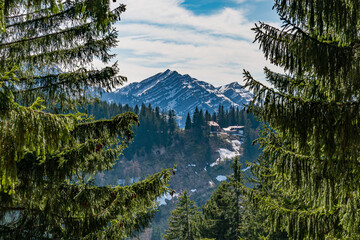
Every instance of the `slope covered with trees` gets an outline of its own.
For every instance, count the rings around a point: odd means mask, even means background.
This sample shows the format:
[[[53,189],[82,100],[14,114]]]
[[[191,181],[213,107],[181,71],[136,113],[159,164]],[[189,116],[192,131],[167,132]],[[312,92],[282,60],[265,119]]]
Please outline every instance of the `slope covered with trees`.
[[[246,204],[242,195],[241,186],[244,182],[244,177],[241,171],[241,165],[238,157],[237,156],[231,164],[232,172],[227,181],[222,182],[212,194],[210,198],[202,208],[201,221],[198,222],[201,236],[211,239],[222,239],[235,240],[239,239],[240,233],[238,228],[242,220],[244,209],[242,205]]]
[[[120,19],[120,15],[126,8],[121,4],[111,11],[108,1],[93,0],[73,1],[26,1],[17,1],[0,1],[0,180],[0,237],[6,239],[77,239],[84,238],[93,239],[120,238],[132,235],[147,225],[153,213],[152,208],[157,197],[167,192],[167,184],[171,171],[165,170],[133,185],[124,187],[94,187],[92,179],[96,172],[111,168],[114,162],[133,137],[132,126],[139,123],[135,113],[125,113],[115,116],[111,119],[95,121],[83,114],[75,113],[78,105],[92,100],[89,89],[96,92],[101,88],[108,90],[122,83],[127,79],[119,75],[116,64],[99,70],[95,69],[88,70],[83,67],[96,58],[106,63],[113,57],[108,50],[117,43],[117,35],[112,25]],[[73,111],[73,114],[59,114]]]
[[[272,231],[269,222],[266,221],[266,215],[261,209],[257,208],[256,202],[253,202],[252,199],[243,194],[245,189],[244,186],[245,178],[240,165],[239,157],[236,157],[231,164],[232,173],[228,176],[227,180],[222,182],[215,190],[208,201],[198,209],[195,207],[194,202],[189,199],[195,195],[189,195],[186,191],[177,201],[177,205],[176,210],[171,212],[169,219],[169,226],[164,235],[165,239],[200,239],[215,239],[238,240],[242,239],[246,240],[251,239],[286,240],[288,239],[286,232],[280,231]],[[269,182],[257,185],[255,189],[267,188],[273,184]],[[196,234],[189,231],[189,229],[196,230]],[[154,234],[159,230],[154,227]],[[186,208],[187,204],[192,207],[191,209]],[[159,240],[162,238],[153,238]]]
[[[192,114],[188,112],[184,131],[181,131],[178,125],[178,118],[173,110],[165,112],[158,107],[147,106],[143,103],[140,107],[136,105],[134,108],[127,105],[123,105],[114,103],[98,102],[83,107],[79,111],[84,111],[94,116],[96,120],[110,118],[118,114],[130,111],[138,115],[140,120],[140,126],[135,128],[135,137],[133,143],[123,152],[126,158],[131,159],[136,154],[141,154],[150,153],[154,147],[164,146],[166,147],[171,145],[173,141],[184,135],[187,141],[194,141],[200,143],[208,144],[210,133],[210,129],[207,123],[209,121],[213,121],[221,123],[220,127],[226,127],[236,125],[245,126],[244,135],[244,151],[243,162],[248,161],[253,162],[259,153],[258,146],[251,144],[257,138],[258,130],[260,124],[252,113],[247,113],[245,109],[241,109],[233,107],[226,109],[222,106],[218,106],[218,112],[210,113],[201,109],[196,108]]]
[[[191,240],[198,239],[199,235],[198,228],[197,230],[196,224],[199,220],[199,214],[198,209],[195,204],[190,198],[187,190],[186,189],[182,195],[179,199],[175,210],[172,211],[169,220],[169,228],[165,232],[164,239],[169,240],[173,239],[180,240]]]
[[[220,183],[216,176],[230,174],[231,170],[227,161],[222,161],[219,165],[209,166],[219,158],[218,150],[222,148],[234,151],[230,140],[239,139],[234,137],[211,134],[205,121],[217,119],[218,113],[210,115],[200,109],[188,115],[189,128],[182,129],[176,128],[174,132],[170,135],[168,112],[163,112],[155,107],[143,105],[135,108],[120,104],[101,102],[86,106],[83,110],[94,115],[96,119],[113,116],[124,111],[129,111],[137,113],[144,112],[139,115],[140,126],[134,128],[135,135],[134,142],[126,149],[118,162],[111,171],[105,171],[97,176],[96,183],[100,185],[109,184],[128,184],[136,179],[140,179],[147,175],[165,168],[169,168],[177,164],[176,175],[172,177],[169,183],[171,187],[181,194],[185,188],[195,191],[189,193],[198,206],[205,204],[212,192]],[[233,125],[245,125],[248,142],[244,142],[243,146],[251,146],[248,157],[244,156],[240,159],[244,170],[246,161],[252,162],[257,156],[258,146],[253,146],[252,142],[257,136],[258,123],[252,114],[247,114],[245,110],[236,108],[227,109],[220,107],[223,111],[223,117]],[[172,200],[167,200],[167,205],[161,206],[152,223],[154,239],[167,228],[167,220],[171,210],[175,209],[176,197]],[[234,122],[229,121],[230,117],[236,115]],[[243,173],[249,177],[249,170]],[[203,137],[197,136],[200,130]],[[238,152],[245,152],[243,149]],[[148,139],[152,139],[151,143]]]
[[[258,142],[263,148],[267,164],[260,163],[263,172],[269,171],[260,177],[262,181],[272,181],[271,189],[251,191],[254,199],[268,215],[274,229],[285,228],[291,239],[360,239],[360,225],[359,205],[360,201],[359,168],[360,139],[359,114],[359,43],[360,5],[358,1],[292,0],[276,0],[274,7],[283,20],[283,27],[279,29],[261,22],[253,29],[256,35],[255,42],[259,43],[266,58],[276,65],[285,69],[288,74],[279,74],[265,68],[265,75],[272,88],[257,81],[248,72],[244,73],[247,85],[256,94],[252,104],[253,111],[268,125]]]

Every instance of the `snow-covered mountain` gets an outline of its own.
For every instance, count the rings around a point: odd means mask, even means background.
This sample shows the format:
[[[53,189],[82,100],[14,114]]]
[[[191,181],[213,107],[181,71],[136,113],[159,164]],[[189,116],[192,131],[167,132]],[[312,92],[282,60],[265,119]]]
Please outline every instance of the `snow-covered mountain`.
[[[226,108],[233,106],[237,106],[241,107],[248,102],[252,97],[251,93],[243,88],[241,85],[235,82],[216,88],[212,85],[203,81],[198,80],[186,74],[182,75],[177,72],[169,70],[159,73],[140,82],[132,83],[111,93],[104,93],[102,97],[103,101],[114,102],[134,106],[138,104],[140,108],[141,103],[150,104],[154,107],[158,106],[165,111],[171,109],[175,110],[178,116],[185,116],[189,112],[193,112],[196,107],[207,110],[211,113],[217,110],[218,106],[222,105]]]

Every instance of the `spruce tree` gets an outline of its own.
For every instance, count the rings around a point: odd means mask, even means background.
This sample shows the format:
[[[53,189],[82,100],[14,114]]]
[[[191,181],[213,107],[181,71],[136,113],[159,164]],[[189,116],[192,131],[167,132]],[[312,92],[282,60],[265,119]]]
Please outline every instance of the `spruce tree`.
[[[51,1],[43,0],[31,1],[19,0],[17,1],[0,1],[0,179],[0,237],[6,239],[109,239],[120,238],[132,235],[148,224],[156,198],[166,192],[170,172],[165,170],[131,186],[121,187],[116,186],[97,187],[93,185],[92,179],[96,172],[110,169],[119,155],[133,137],[131,126],[138,123],[138,117],[132,113],[125,113],[108,120],[95,121],[83,114],[75,113],[78,105],[89,101],[90,94],[112,89],[127,79],[119,75],[116,64],[99,70],[95,69],[88,70],[83,67],[97,58],[106,63],[114,56],[109,53],[110,48],[116,45],[117,34],[112,25],[120,19],[120,15],[126,8],[122,5],[110,11],[109,2],[100,0],[67,1]],[[67,114],[59,113],[74,112]]]
[[[252,196],[248,196],[244,195],[243,210],[241,220],[239,227],[239,235],[240,239],[257,239],[280,240],[285,240],[289,239],[286,233],[283,229],[279,229],[278,231],[274,231],[271,227],[267,218],[267,212],[262,210],[259,206],[257,201],[252,201]],[[273,185],[277,183],[273,181],[275,177],[268,177],[271,176],[271,171],[269,171],[269,167],[271,164],[268,158],[264,157],[264,155],[260,155],[257,162],[251,164],[251,172],[253,176],[249,181],[255,185],[252,191],[260,191],[264,194],[279,194],[279,192],[273,192]],[[245,185],[241,187],[245,189]]]
[[[164,235],[164,239],[169,240],[173,239],[180,240],[191,240],[198,239],[198,232],[195,224],[198,220],[199,215],[198,210],[194,202],[195,201],[190,200],[190,195],[189,197],[188,193],[186,189],[183,194],[179,199],[175,210],[172,211],[169,220],[169,226]]]
[[[174,110],[169,110],[168,115],[168,126],[170,137],[173,134],[177,127],[176,118],[176,114]]]
[[[241,165],[238,157],[236,157],[231,165],[233,173],[226,182],[222,182],[214,192],[211,197],[202,208],[202,214],[200,226],[200,233],[201,237],[220,239],[237,240],[239,237],[239,233],[238,228],[241,221],[243,209],[242,205],[243,201],[241,186],[244,182],[241,170]]]
[[[189,113],[188,112],[185,124],[185,130],[190,130],[191,128],[191,123],[192,125],[191,120],[191,118]]]
[[[206,122],[211,121],[211,116],[209,112],[208,111],[207,109],[205,112],[204,119],[205,117],[205,122],[208,123]]]
[[[226,123],[225,114],[224,106],[219,105],[217,115],[217,122],[220,126],[220,127],[224,128],[222,127],[226,127]]]
[[[276,65],[285,69],[287,74],[279,74],[265,68],[266,78],[272,87],[257,81],[246,70],[244,73],[247,85],[254,93],[251,109],[270,127],[257,142],[263,146],[265,157],[269,158],[270,164],[268,177],[274,181],[271,192],[251,191],[254,197],[268,214],[274,228],[285,228],[291,239],[360,239],[360,187],[359,183],[360,175],[359,155],[360,151],[359,102],[360,84],[359,45],[360,1],[327,0],[276,0],[274,6],[284,23],[281,30],[260,21],[253,29],[256,35],[254,42],[258,42],[266,58]]]
[[[212,116],[211,117],[211,121],[217,122],[215,121],[217,121],[217,117],[216,112],[213,112]]]

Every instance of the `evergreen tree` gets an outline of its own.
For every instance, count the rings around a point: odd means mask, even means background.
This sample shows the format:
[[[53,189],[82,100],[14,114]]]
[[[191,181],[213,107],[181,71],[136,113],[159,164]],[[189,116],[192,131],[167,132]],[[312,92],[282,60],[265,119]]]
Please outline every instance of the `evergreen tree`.
[[[233,170],[233,174],[229,177],[229,181],[222,182],[214,192],[209,200],[202,208],[202,215],[200,227],[200,233],[201,237],[220,239],[237,240],[239,237],[238,227],[241,221],[243,199],[241,195],[241,185],[243,182],[243,178],[241,170],[241,165],[238,157],[237,156],[231,166]]]
[[[228,121],[228,125],[232,126],[237,124],[236,117],[235,107],[233,106],[231,106],[229,112]]]
[[[273,89],[255,80],[248,72],[244,72],[248,87],[255,92],[252,109],[269,127],[258,141],[264,148],[264,154],[270,162],[268,178],[273,178],[272,193],[253,192],[254,198],[268,215],[275,228],[285,228],[292,239],[360,239],[360,186],[359,155],[360,151],[359,102],[360,84],[359,45],[360,5],[358,1],[292,0],[276,0],[274,7],[285,22],[281,30],[261,22],[253,29],[256,34],[255,41],[259,43],[266,57],[273,63],[285,69],[288,74],[277,74],[265,68],[266,79],[273,85]],[[260,110],[255,105],[260,104]]]
[[[185,130],[190,130],[191,128],[191,123],[192,125],[191,120],[191,118],[189,113],[188,112],[185,124]]]
[[[109,49],[116,45],[116,32],[111,25],[118,21],[126,6],[121,5],[110,12],[109,1],[94,0],[72,1],[47,1],[43,0],[31,1],[20,0],[18,1],[0,1],[0,179],[0,237],[6,239],[111,239],[129,236],[140,230],[148,224],[153,213],[152,209],[156,198],[167,191],[166,183],[169,179],[170,172],[166,170],[150,177],[146,180],[124,187],[95,187],[92,183],[92,177],[98,171],[110,169],[119,155],[133,137],[131,126],[138,123],[138,117],[132,113],[125,113],[108,120],[95,121],[82,114],[57,114],[72,111],[76,111],[78,104],[89,102],[89,94],[111,89],[127,79],[117,75],[118,69],[116,65],[106,67],[100,70],[87,70],[81,67],[90,63],[95,57],[107,63],[113,55],[109,54]]]
[[[138,106],[137,103],[134,109],[134,113],[138,115],[140,111]]]
[[[217,121],[217,117],[216,112],[214,112],[211,117],[211,120],[215,122]]]
[[[223,128],[226,127],[226,118],[225,113],[224,106],[219,106],[218,109],[217,118],[217,122],[220,126],[221,127]]]
[[[200,112],[197,106],[194,111],[192,121],[193,119],[192,126],[198,128],[200,125],[199,116]]]
[[[250,162],[254,162],[258,156],[259,154],[259,146],[252,143],[257,137],[258,135],[256,131],[252,127],[252,121],[248,118],[246,118],[245,123],[244,133],[243,140],[243,148],[242,146],[243,152],[243,157],[245,161]]]
[[[211,116],[209,112],[208,111],[207,109],[205,112],[205,117],[204,115],[205,121],[206,122],[211,121]]]
[[[283,229],[276,230],[272,229],[267,218],[267,212],[262,210],[258,205],[257,201],[252,201],[251,196],[244,196],[243,210],[241,220],[239,227],[239,237],[244,240],[251,239],[285,240],[289,239],[286,233]],[[264,193],[271,194],[280,194],[277,192],[273,192],[272,187],[275,182],[273,182],[274,178],[268,175],[272,173],[267,169],[271,164],[268,158],[266,158],[261,154],[257,163],[251,164],[251,171],[254,177],[249,181],[255,184],[253,191],[260,191]]]
[[[176,115],[174,110],[169,110],[168,117],[168,125],[170,136],[173,134],[176,129],[177,125],[176,120]]]
[[[169,220],[169,228],[165,232],[164,239],[169,240],[173,239],[180,240],[191,240],[198,239],[198,232],[195,224],[198,220],[199,212],[198,214],[198,209],[195,204],[194,201],[190,200],[187,190],[185,190],[182,196],[179,198],[176,209],[172,211]]]
[[[206,136],[205,120],[204,117],[203,110],[201,109],[199,110],[197,106],[193,114],[193,122],[191,126],[192,130],[192,134],[195,139],[198,140],[204,140]]]

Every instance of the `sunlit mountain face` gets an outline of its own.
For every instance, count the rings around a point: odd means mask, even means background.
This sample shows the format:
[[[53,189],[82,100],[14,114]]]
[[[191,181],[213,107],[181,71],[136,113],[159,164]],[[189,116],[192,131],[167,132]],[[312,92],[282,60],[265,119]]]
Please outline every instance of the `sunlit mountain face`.
[[[125,104],[132,106],[144,104],[150,104],[154,107],[159,107],[164,110],[175,110],[178,116],[183,117],[189,112],[193,112],[196,107],[205,111],[207,110],[211,113],[217,110],[221,104],[225,109],[233,106],[241,108],[250,101],[252,97],[251,93],[245,89],[239,83],[235,82],[222,86],[216,87],[206,82],[198,80],[186,74],[184,75],[180,74],[176,71],[172,71],[168,69],[165,72],[159,73],[140,82],[133,83],[117,90],[116,92],[110,93],[104,93],[102,97],[103,101]]]

